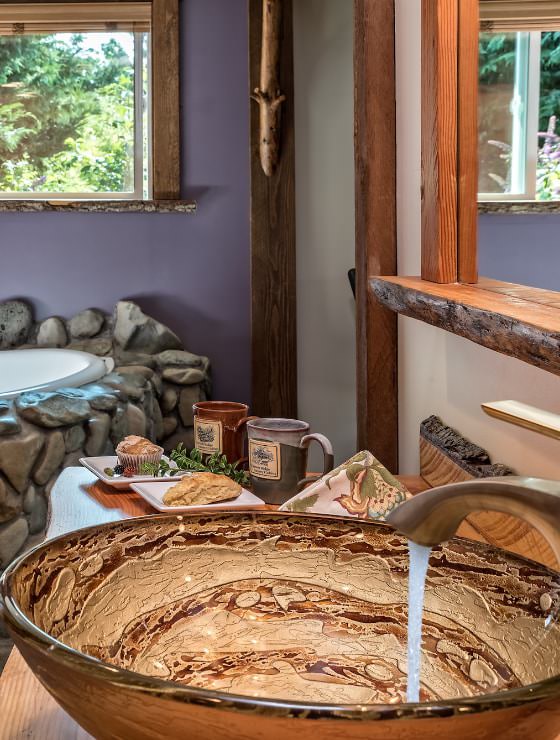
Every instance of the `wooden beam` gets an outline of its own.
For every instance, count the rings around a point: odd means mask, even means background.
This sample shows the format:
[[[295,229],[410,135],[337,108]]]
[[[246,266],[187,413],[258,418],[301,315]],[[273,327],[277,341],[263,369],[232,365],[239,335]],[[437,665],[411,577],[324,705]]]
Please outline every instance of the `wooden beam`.
[[[152,188],[154,200],[180,199],[180,94],[179,79],[180,57],[179,32],[179,0],[153,0],[152,5],[152,148]]]
[[[394,0],[355,0],[355,148],[356,170],[356,264],[358,448],[371,450],[389,470],[398,471],[398,409],[397,318],[377,301],[368,289],[368,278],[374,275],[395,275],[397,270],[396,214],[396,116],[395,73],[395,15]]]
[[[260,119],[258,104],[251,102],[251,267],[252,289],[252,409],[254,413],[263,416],[297,417],[297,337],[296,312],[295,171],[292,0],[284,0],[281,31],[279,85],[286,99],[282,107],[281,132],[281,150],[278,165],[269,178],[263,171],[260,159]],[[263,0],[249,0],[249,59],[251,92],[259,87],[261,66],[261,47]]]
[[[457,106],[458,84],[458,0],[422,0],[422,266],[421,271],[423,279],[441,283],[457,282],[458,274],[457,245],[458,241],[457,186]]]
[[[372,292],[383,305],[400,314],[426,322],[500,353],[519,359],[560,376],[560,309],[555,306],[520,299],[508,294],[487,290],[483,287],[456,284],[450,285],[440,285],[414,277],[372,278],[370,285]]]
[[[476,283],[478,278],[478,87],[479,0],[459,0],[458,77],[458,281],[466,283]]]

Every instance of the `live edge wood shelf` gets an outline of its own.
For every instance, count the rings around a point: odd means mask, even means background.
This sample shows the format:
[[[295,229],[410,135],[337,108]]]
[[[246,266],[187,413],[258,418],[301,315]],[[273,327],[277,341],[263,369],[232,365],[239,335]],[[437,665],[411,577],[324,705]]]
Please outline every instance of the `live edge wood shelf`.
[[[482,278],[475,284],[439,284],[412,277],[371,277],[369,286],[374,296],[382,305],[402,315],[420,320],[472,341],[480,345],[523,361],[560,376],[560,293]]]

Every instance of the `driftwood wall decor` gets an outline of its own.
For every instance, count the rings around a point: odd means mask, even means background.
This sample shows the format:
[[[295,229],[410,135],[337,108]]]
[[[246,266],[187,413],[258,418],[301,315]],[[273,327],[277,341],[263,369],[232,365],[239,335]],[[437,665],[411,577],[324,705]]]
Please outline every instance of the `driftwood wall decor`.
[[[274,174],[280,158],[281,106],[287,97],[281,92],[279,79],[282,29],[283,0],[263,0],[262,34],[261,55],[260,86],[255,89],[251,97],[259,104],[260,116],[260,159],[264,173],[269,177]]]

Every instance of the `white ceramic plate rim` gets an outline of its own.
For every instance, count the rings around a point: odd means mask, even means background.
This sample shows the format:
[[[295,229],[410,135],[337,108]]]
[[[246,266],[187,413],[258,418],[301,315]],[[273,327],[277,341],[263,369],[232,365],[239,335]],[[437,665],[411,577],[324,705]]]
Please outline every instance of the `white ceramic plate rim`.
[[[193,512],[204,510],[229,510],[239,508],[246,508],[254,506],[262,506],[265,502],[243,487],[242,492],[236,499],[209,504],[186,506],[167,506],[163,504],[161,499],[170,487],[174,484],[172,479],[160,480],[146,482],[136,481],[131,484],[131,489],[149,503],[152,507],[161,512],[170,513]],[[191,472],[186,475],[192,475]]]

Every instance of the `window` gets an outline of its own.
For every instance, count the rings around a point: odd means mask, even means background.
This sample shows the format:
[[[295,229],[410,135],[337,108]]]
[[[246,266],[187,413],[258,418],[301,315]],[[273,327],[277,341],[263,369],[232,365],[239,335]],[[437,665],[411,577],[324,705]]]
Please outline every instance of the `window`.
[[[178,21],[178,14],[164,15],[165,28],[152,27],[152,3],[145,2],[12,4],[0,4],[0,199],[89,200],[139,200],[178,197],[178,174],[176,161],[168,166],[154,141],[157,123],[168,152],[170,140],[178,136],[178,70],[172,67],[178,60],[178,44],[166,45],[168,33],[178,38],[178,31],[168,19]],[[156,0],[166,12],[177,8],[176,0]],[[160,100],[164,100],[166,123],[162,114]],[[159,96],[152,97],[151,88],[158,90]],[[154,47],[154,36],[158,38],[159,48]],[[170,100],[177,110],[169,111]]]
[[[479,38],[479,200],[511,200],[560,201],[560,21],[550,13],[559,9],[552,3],[529,4],[510,0],[481,0],[481,32]]]

